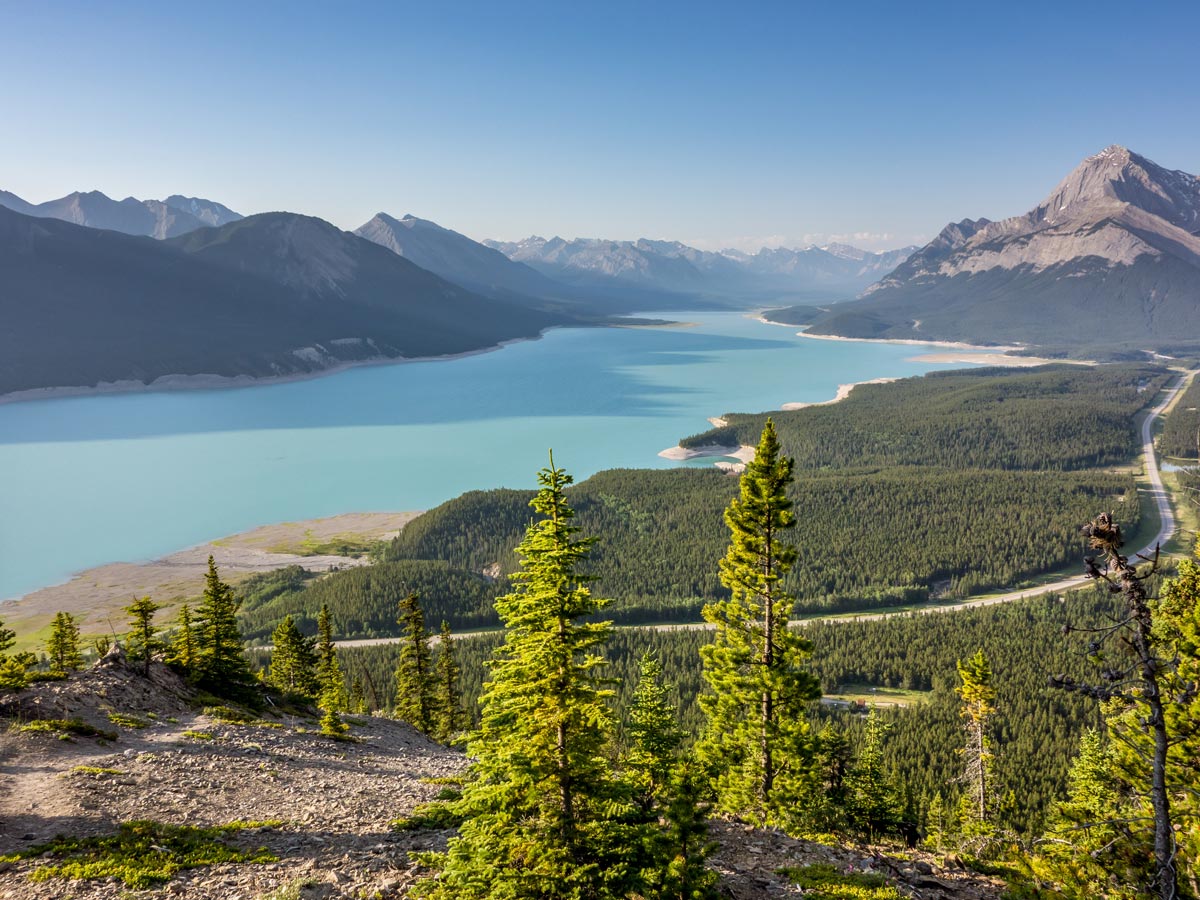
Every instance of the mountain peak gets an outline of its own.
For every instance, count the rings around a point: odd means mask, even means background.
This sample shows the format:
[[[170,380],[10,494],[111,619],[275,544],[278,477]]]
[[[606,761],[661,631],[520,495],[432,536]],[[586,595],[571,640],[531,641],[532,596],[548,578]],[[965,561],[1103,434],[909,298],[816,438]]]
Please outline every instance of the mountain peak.
[[[1087,214],[1093,206],[1100,215],[1106,215],[1114,204],[1127,204],[1139,208],[1194,234],[1200,231],[1200,179],[1179,170],[1168,170],[1122,146],[1114,144],[1085,159],[1065,178],[1032,214],[1036,221],[1050,223]]]

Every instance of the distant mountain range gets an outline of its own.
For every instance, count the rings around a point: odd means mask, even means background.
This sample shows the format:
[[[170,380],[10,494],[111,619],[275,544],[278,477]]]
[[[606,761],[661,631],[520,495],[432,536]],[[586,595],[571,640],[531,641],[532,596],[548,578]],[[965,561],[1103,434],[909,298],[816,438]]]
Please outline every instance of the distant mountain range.
[[[0,205],[23,215],[56,219],[88,227],[162,239],[178,236],[203,227],[225,225],[243,217],[219,203],[207,200],[173,195],[165,200],[140,200],[130,197],[117,202],[99,191],[75,192],[64,197],[34,205],[7,191],[0,191]]]
[[[407,215],[400,220],[381,212],[356,230],[355,234],[389,249],[419,266],[485,296],[535,298],[554,301],[569,300],[569,290],[526,265],[511,260],[502,253],[431,221]]]
[[[319,219],[287,213],[262,214],[158,241],[0,209],[0,394],[43,387],[87,386],[126,380],[148,383],[168,375],[275,376],[312,372],[363,359],[430,356],[482,349],[508,339],[534,336],[545,327],[570,321],[548,312],[475,294],[411,263],[395,253]]]
[[[484,241],[510,258],[564,283],[592,288],[622,285],[686,295],[725,298],[733,305],[775,300],[788,296],[838,299],[857,293],[899,265],[915,247],[878,254],[839,244],[823,247],[764,249],[753,255],[730,250],[719,252],[703,251],[678,242],[643,239],[632,241],[532,237],[516,242]]]
[[[771,317],[789,321],[811,320],[811,332],[856,337],[1029,343],[1057,351],[1087,354],[1095,349],[1183,351],[1200,347],[1200,179],[1184,172],[1168,170],[1122,147],[1112,146],[1080,163],[1037,207],[1023,215],[995,222],[983,219],[955,222],[852,303],[837,304],[815,317],[810,310],[774,311]]]

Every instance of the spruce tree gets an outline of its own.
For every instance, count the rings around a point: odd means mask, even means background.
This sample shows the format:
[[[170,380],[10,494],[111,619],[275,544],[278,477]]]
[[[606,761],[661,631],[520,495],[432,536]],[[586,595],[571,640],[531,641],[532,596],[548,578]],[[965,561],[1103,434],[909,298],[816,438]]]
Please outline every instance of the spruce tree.
[[[880,717],[877,710],[872,709],[868,716],[863,742],[848,776],[848,799],[851,824],[871,840],[896,832],[902,817],[901,801],[894,780],[884,764],[883,742],[892,725]]]
[[[130,615],[130,630],[126,637],[126,647],[128,658],[133,661],[142,661],[143,676],[149,676],[150,663],[154,654],[164,647],[156,637],[153,622],[154,613],[161,607],[147,596],[135,600],[123,609]]]
[[[19,690],[28,684],[27,669],[25,661],[20,658],[7,656],[7,651],[15,644],[16,633],[0,624],[0,690],[6,691]]]
[[[467,747],[474,760],[460,800],[451,806],[464,822],[439,863],[441,873],[420,888],[421,895],[445,900],[518,900],[602,900],[625,897],[638,886],[640,861],[635,857],[648,836],[627,821],[631,810],[610,764],[614,733],[610,690],[602,685],[600,651],[609,635],[610,623],[585,621],[607,605],[592,595],[583,571],[593,539],[580,538],[564,492],[572,478],[552,464],[538,475],[540,488],[531,504],[540,517],[532,523],[518,549],[522,567],[513,576],[514,590],[495,601],[504,629],[504,642],[494,653],[481,701],[481,725]]]
[[[704,606],[704,618],[715,627],[714,641],[701,650],[706,690],[699,700],[708,720],[698,751],[715,775],[719,809],[756,823],[783,824],[795,819],[797,804],[813,783],[813,740],[806,716],[809,703],[820,696],[819,683],[804,666],[812,644],[787,627],[794,600],[782,582],[798,557],[794,546],[785,542],[786,532],[797,523],[787,490],[792,481],[793,460],[782,456],[772,420],[768,418],[754,458],[740,478],[740,492],[724,515],[731,534],[731,545],[720,565],[721,582],[730,590],[730,599]]]
[[[964,722],[966,741],[963,751],[965,766],[963,780],[968,786],[972,803],[972,817],[981,829],[990,822],[993,751],[988,731],[990,722],[996,711],[995,703],[996,695],[991,667],[981,648],[972,658],[958,661],[957,670],[961,684],[955,689],[961,700],[960,712]]]
[[[199,684],[217,695],[239,698],[248,696],[252,692],[253,679],[248,662],[243,652],[242,639],[236,616],[241,603],[231,587],[220,579],[213,557],[209,555],[205,582],[205,589],[196,613],[194,629],[195,639],[195,676]]]
[[[360,714],[368,713],[364,688],[361,677],[356,675],[352,681],[350,693],[350,710],[355,713]]]
[[[402,627],[404,636],[395,675],[396,692],[395,715],[426,735],[432,735],[436,727],[436,687],[433,676],[428,636],[424,622],[424,616],[417,593],[409,593],[400,603],[399,623]]]
[[[50,663],[50,670],[53,674],[61,676],[81,668],[84,662],[79,647],[79,629],[72,615],[61,611],[56,614],[51,626],[51,632],[46,644],[46,653]]]
[[[172,644],[169,660],[180,668],[188,676],[194,675],[197,665],[196,635],[189,605],[185,603],[181,608],[179,613],[176,632]]]
[[[318,704],[323,713],[320,725],[322,733],[334,737],[342,736],[349,730],[338,714],[346,709],[347,701],[344,678],[337,655],[337,650],[333,640],[332,625],[327,605],[323,604],[318,616],[317,659]]]
[[[448,622],[442,621],[437,657],[434,668],[436,690],[435,701],[437,720],[435,736],[440,743],[449,744],[465,729],[468,723],[461,696],[460,671],[454,640]]]
[[[677,723],[677,711],[669,701],[667,687],[660,683],[662,667],[655,657],[647,653],[639,661],[639,677],[629,709],[625,728],[627,747],[622,759],[623,770],[635,789],[635,801],[648,813],[655,812],[675,766],[676,755],[684,736]]]
[[[317,658],[313,639],[307,638],[300,632],[291,615],[287,615],[272,632],[272,648],[267,681],[282,692],[307,697],[315,697],[319,692],[316,673]]]

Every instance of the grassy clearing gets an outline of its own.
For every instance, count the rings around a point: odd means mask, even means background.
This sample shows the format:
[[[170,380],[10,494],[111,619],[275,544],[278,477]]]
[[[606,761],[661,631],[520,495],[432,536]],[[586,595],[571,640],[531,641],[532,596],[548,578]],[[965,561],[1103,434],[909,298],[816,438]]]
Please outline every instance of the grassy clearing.
[[[27,723],[14,725],[13,729],[21,733],[40,734],[50,734],[62,740],[72,740],[75,736],[92,737],[103,740],[114,741],[118,738],[116,732],[99,729],[76,718],[77,719],[50,719],[34,720]]]
[[[225,838],[244,830],[280,826],[282,821],[273,820],[261,822],[234,822],[227,825],[207,828],[171,825],[149,821],[122,822],[115,835],[89,838],[61,838],[2,859],[8,862],[41,857],[47,860],[30,874],[30,880],[40,882],[52,879],[84,880],[116,878],[132,889],[143,890],[168,881],[181,870],[216,864],[276,862],[277,858],[262,847],[250,851],[240,850],[226,843]]]
[[[851,702],[863,701],[870,705],[885,707],[900,707],[918,703],[931,696],[932,692],[885,687],[856,683],[837,685],[837,690],[823,695],[823,699]]]
[[[840,873],[832,866],[823,863],[799,867],[789,867],[778,870],[778,873],[803,889],[805,897],[815,900],[905,900],[894,886],[888,885],[884,876],[876,873]]]

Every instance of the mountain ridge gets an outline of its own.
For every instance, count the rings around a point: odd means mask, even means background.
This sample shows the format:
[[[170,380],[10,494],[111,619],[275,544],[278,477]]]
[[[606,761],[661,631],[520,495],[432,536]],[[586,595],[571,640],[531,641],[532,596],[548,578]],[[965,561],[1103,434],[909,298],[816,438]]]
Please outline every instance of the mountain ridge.
[[[838,304],[812,322],[811,332],[852,337],[917,339],[1030,344],[1083,354],[1098,346],[1118,350],[1200,346],[1200,321],[1200,179],[1179,170],[1170,170],[1115,144],[1083,160],[1029,212],[998,221],[966,219],[953,223],[896,269],[863,292],[858,301]]]

